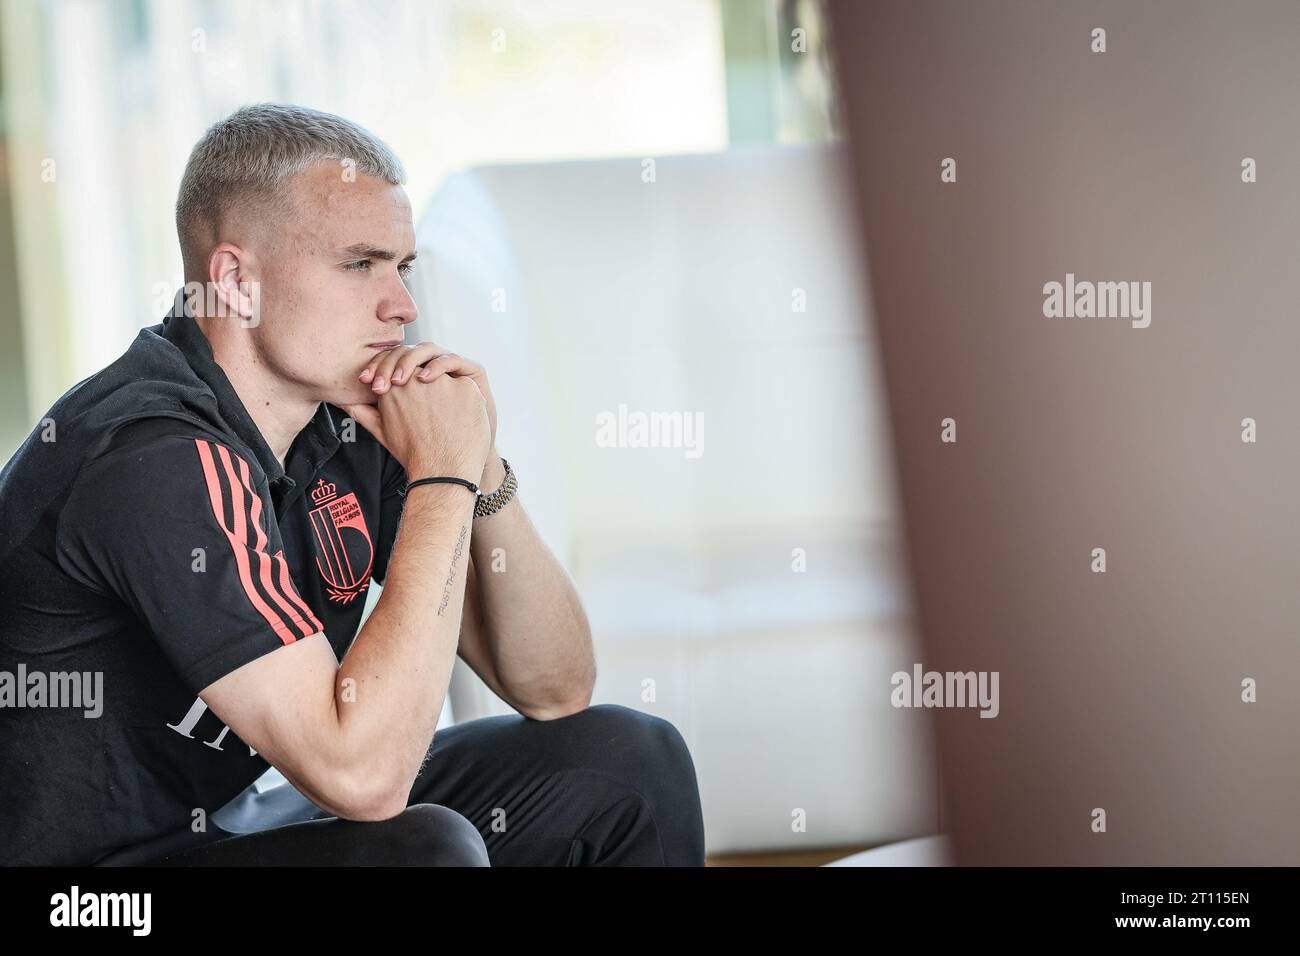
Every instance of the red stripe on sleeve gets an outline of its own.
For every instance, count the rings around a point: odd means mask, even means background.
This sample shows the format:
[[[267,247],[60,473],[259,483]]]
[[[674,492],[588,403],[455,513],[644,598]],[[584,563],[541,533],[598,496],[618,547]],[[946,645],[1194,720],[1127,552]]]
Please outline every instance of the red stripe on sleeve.
[[[282,549],[273,556],[280,573],[281,587],[292,599],[298,603],[314,626],[317,632],[323,633],[324,627],[312,612],[310,608],[297,593],[291,580]]]
[[[247,461],[234,455],[239,464],[239,476],[243,489],[252,501],[251,522],[257,534],[255,547],[259,555],[260,579],[265,589],[304,632],[304,637],[323,631],[323,626],[297,592],[288,574],[287,565],[279,554],[275,557],[282,569],[279,590],[273,581],[273,558],[266,552],[268,541],[261,525],[262,500],[252,491]],[[227,449],[220,448],[224,461]]]
[[[254,583],[246,550],[247,540],[242,502],[230,472],[226,449],[217,445],[231,478],[230,488],[236,529],[229,528],[224,513],[225,487],[213,458],[210,442],[195,438],[195,442],[205,477],[212,509],[218,524],[225,533],[234,554],[240,582],[251,604],[266,621],[283,644],[292,644],[297,638],[292,630],[259,594]],[[270,560],[264,553],[262,558]]]

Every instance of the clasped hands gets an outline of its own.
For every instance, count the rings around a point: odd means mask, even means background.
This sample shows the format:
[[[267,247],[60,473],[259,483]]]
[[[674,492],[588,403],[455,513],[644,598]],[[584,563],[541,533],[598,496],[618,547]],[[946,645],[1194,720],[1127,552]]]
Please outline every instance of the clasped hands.
[[[414,345],[401,345],[382,351],[372,359],[357,377],[361,382],[369,384],[377,398],[393,387],[404,385],[411,381],[431,382],[441,375],[466,376],[473,380],[483,396],[489,421],[491,438],[489,455],[484,471],[485,476],[494,464],[497,421],[495,405],[484,367],[470,359],[448,351],[433,342],[421,342]]]

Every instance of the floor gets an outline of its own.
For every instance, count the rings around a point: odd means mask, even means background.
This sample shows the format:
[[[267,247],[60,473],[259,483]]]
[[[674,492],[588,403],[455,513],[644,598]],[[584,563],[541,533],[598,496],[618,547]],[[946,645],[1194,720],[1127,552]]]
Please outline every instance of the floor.
[[[816,867],[870,848],[866,846],[849,846],[805,851],[756,853],[752,854],[731,854],[706,857],[706,866],[751,866],[774,867]]]

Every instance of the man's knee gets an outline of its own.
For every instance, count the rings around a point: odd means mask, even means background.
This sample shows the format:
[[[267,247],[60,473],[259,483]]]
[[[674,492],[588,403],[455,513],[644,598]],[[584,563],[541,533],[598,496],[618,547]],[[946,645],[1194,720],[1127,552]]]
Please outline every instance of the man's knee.
[[[400,814],[378,825],[385,827],[385,837],[394,858],[391,865],[428,866],[490,866],[488,854],[481,834],[467,818],[450,808],[436,804],[421,803],[409,806]]]
[[[686,786],[695,790],[697,783],[693,761],[684,738],[675,725],[666,719],[619,704],[606,703],[590,706],[580,713],[593,728],[593,732],[602,742],[602,751],[614,767],[635,771],[635,775],[652,784]]]
[[[625,809],[645,807],[656,831],[656,845],[642,854],[644,861],[672,865],[704,865],[704,834],[698,782],[693,760],[682,734],[669,720],[618,704],[600,704],[583,710],[587,739],[598,742],[598,758],[585,769],[597,770],[606,784],[616,779],[637,798],[634,804],[621,794]]]

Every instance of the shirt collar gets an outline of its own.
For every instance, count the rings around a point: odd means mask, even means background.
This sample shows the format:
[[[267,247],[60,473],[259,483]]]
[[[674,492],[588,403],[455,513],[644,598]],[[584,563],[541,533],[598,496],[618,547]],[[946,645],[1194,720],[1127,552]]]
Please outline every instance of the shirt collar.
[[[249,414],[224,371],[216,361],[206,336],[194,318],[183,288],[177,292],[172,309],[163,319],[162,336],[172,342],[184,355],[196,374],[214,392],[221,417],[240,440],[250,448],[270,481],[293,487],[297,482],[286,473]],[[296,437],[286,457],[289,470],[304,475],[313,474],[338,448],[341,441],[328,404],[322,401],[310,421]],[[296,464],[294,458],[302,454],[307,460]]]

